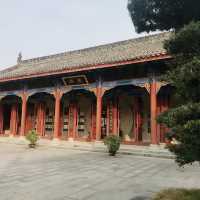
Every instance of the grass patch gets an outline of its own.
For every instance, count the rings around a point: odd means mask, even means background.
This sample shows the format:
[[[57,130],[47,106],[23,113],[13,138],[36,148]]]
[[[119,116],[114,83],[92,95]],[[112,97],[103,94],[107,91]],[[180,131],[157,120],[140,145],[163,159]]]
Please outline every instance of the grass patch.
[[[200,200],[200,189],[167,189],[165,190],[164,190],[157,194],[153,199],[154,200]]]

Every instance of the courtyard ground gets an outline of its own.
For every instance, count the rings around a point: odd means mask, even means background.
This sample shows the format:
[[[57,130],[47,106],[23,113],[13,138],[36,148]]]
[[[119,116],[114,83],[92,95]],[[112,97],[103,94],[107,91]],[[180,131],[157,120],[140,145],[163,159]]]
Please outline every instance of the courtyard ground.
[[[192,166],[188,166],[184,168],[177,167],[173,160],[169,159],[154,158],[120,154],[115,157],[110,157],[104,153],[91,152],[56,148],[50,147],[40,147],[36,149],[28,149],[25,145],[20,145],[0,143],[0,200],[89,200],[148,200],[156,192],[164,188],[178,187],[191,188],[196,188],[200,187],[200,168],[197,164]]]

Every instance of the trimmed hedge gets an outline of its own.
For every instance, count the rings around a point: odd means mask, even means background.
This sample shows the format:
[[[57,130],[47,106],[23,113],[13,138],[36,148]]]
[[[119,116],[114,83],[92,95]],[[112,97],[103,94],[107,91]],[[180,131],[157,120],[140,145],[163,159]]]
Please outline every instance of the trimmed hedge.
[[[166,189],[168,190],[164,190],[158,193],[153,199],[154,200],[200,200],[200,189]]]

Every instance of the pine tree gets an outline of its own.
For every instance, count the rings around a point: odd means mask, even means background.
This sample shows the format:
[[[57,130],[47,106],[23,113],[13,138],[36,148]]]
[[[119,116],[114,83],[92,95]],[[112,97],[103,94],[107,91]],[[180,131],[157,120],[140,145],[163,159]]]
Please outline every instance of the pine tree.
[[[177,143],[168,145],[169,150],[175,153],[178,164],[183,165],[197,161],[200,162],[200,1],[194,0],[130,0],[128,6],[133,22],[136,28],[137,32],[160,30],[174,30],[170,39],[166,42],[164,46],[168,53],[173,57],[172,61],[168,64],[169,68],[164,77],[164,80],[170,83],[175,89],[178,101],[177,105],[159,116],[158,122],[164,124],[170,128],[170,132],[168,133],[168,137],[177,139]]]

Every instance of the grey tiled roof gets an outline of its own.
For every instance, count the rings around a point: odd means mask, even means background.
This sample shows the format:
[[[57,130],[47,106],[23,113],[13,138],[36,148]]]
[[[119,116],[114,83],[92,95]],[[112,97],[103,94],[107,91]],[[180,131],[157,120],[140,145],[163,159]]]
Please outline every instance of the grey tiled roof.
[[[23,77],[31,75],[46,73],[53,73],[55,72],[69,69],[82,68],[95,65],[110,64],[120,62],[133,60],[145,57],[153,56],[158,54],[162,54],[166,53],[163,48],[163,44],[164,40],[168,39],[171,33],[167,32],[168,33],[164,33],[143,37],[137,38],[105,45],[98,46],[90,48],[74,51],[68,52],[47,56],[35,58],[27,60],[23,60],[18,64],[12,67],[7,69],[0,72],[0,80],[5,79],[10,79],[19,77]]]

